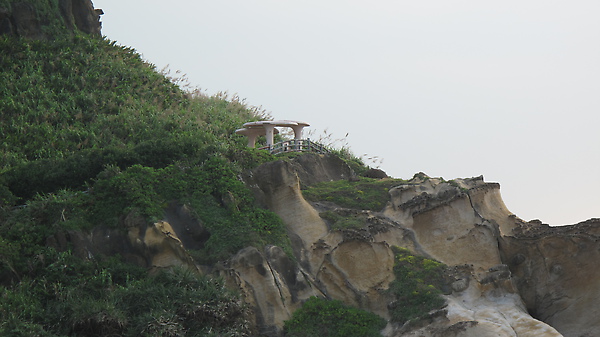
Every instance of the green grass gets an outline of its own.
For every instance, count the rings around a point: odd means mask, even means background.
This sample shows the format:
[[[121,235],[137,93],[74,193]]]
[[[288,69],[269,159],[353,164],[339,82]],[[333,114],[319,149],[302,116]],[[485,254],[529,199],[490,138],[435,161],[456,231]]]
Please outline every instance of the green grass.
[[[445,265],[437,261],[414,255],[409,250],[399,247],[392,247],[395,257],[394,273],[395,279],[390,285],[389,291],[396,299],[390,309],[391,320],[401,323],[420,317],[433,310],[441,308],[445,304],[445,300],[441,297],[444,280],[443,274],[446,268]]]
[[[285,336],[292,337],[312,337],[316,336],[327,337],[374,337],[381,336],[379,331],[384,328],[386,324],[384,319],[373,313],[345,305],[341,301],[324,299],[315,297],[312,297],[305,302],[301,308],[295,311],[291,319],[285,322],[284,330]]]
[[[377,211],[381,211],[389,200],[389,189],[406,181],[399,179],[374,179],[362,177],[357,181],[341,180],[321,183],[308,187],[302,191],[305,198],[310,201],[327,201],[332,202],[342,207],[357,209]]]
[[[214,233],[227,233],[227,240],[214,234],[206,261],[224,258],[246,245],[261,246],[268,243],[288,246],[281,222],[274,214],[254,206],[251,194],[238,177],[242,171],[274,158],[266,152],[245,148],[243,137],[235,136],[233,131],[245,122],[266,117],[258,110],[222,95],[208,97],[184,92],[142,60],[134,50],[104,39],[79,36],[68,36],[51,42],[0,37],[0,49],[8,54],[0,59],[0,80],[7,85],[0,86],[0,133],[7,136],[0,140],[0,204],[3,208],[4,223],[0,225],[8,230],[19,221],[16,216],[9,216],[6,210],[17,204],[28,204],[32,200],[38,200],[61,210],[60,218],[48,208],[42,223],[51,228],[64,227],[63,218],[69,219],[69,226],[83,228],[99,224],[118,226],[118,218],[135,211],[152,222],[161,217],[167,202],[179,200],[195,206],[200,217]],[[65,203],[78,204],[64,208],[56,204],[59,195]],[[224,206],[223,199],[233,199],[235,207]]]
[[[363,228],[367,222],[366,215],[357,215],[353,214],[345,215],[332,211],[326,211],[319,214],[321,218],[327,220],[330,224],[330,230],[356,229]]]

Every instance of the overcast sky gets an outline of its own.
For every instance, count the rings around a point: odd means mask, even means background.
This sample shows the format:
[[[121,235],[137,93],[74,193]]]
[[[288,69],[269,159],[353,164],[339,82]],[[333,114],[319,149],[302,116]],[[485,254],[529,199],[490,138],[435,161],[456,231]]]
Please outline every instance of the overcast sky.
[[[499,1],[307,0],[126,0],[93,0],[95,7],[103,9],[103,34],[122,45],[134,47],[150,63],[185,73],[192,84],[212,94],[225,90],[246,99],[249,104],[264,107],[274,118],[307,121],[315,133],[313,140],[326,129],[336,138],[345,138],[356,155],[376,156],[384,160],[373,164],[394,177],[408,179],[418,172],[447,179],[484,175],[485,181],[500,182],[502,195],[508,209],[524,220],[539,219],[551,225],[572,224],[600,215],[600,1],[510,0]]]

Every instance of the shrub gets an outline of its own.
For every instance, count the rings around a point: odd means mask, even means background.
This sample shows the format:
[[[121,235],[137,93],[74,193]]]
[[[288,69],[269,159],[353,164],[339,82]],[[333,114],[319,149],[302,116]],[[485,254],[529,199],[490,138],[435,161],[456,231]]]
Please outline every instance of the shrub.
[[[286,321],[284,326],[285,336],[294,337],[311,337],[315,336],[330,337],[371,337],[381,336],[379,332],[386,324],[384,319],[370,312],[344,305],[341,301],[324,299],[315,297],[311,297],[303,304],[301,308],[295,311],[290,320]]]
[[[396,299],[390,307],[390,313],[393,321],[403,323],[411,319],[417,318],[428,313],[430,311],[440,308],[445,304],[445,300],[441,296],[441,289],[444,284],[444,279],[443,274],[446,268],[445,264],[419,256],[413,255],[409,250],[398,247],[392,247],[395,257],[394,274],[396,278],[390,285],[389,291]]]
[[[210,332],[231,336],[249,335],[248,324],[244,317],[245,311],[237,295],[226,290],[221,281],[200,276],[189,270],[177,269],[160,272],[152,277],[147,277],[144,269],[126,264],[115,258],[87,262],[74,257],[68,252],[58,253],[47,249],[44,254],[45,265],[39,270],[36,279],[28,279],[11,288],[0,287],[0,336],[64,336],[68,335],[89,336],[108,335],[131,336],[170,336],[174,332],[179,336],[204,336]]]

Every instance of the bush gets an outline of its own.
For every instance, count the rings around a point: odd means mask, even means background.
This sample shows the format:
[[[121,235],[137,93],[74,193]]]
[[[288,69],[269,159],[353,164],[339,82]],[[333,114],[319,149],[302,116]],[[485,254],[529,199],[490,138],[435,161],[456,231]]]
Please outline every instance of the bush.
[[[389,291],[396,299],[390,307],[390,313],[393,321],[403,323],[411,319],[417,318],[433,310],[441,308],[445,304],[445,300],[441,296],[441,290],[444,284],[444,279],[443,274],[446,268],[445,264],[419,256],[413,255],[409,250],[398,247],[392,247],[395,257],[394,274],[396,278],[390,285]]]
[[[344,305],[341,301],[324,299],[315,297],[311,297],[305,302],[301,308],[294,312],[291,319],[285,322],[284,328],[285,336],[292,337],[312,337],[316,336],[327,337],[371,337],[381,336],[379,331],[385,327],[386,323],[384,319],[370,312]]]
[[[11,288],[0,287],[0,336],[65,336],[69,335],[86,336],[204,336],[210,332],[231,336],[249,335],[248,324],[245,318],[245,310],[237,296],[224,288],[221,281],[200,276],[189,270],[177,269],[161,272],[152,277],[147,277],[144,269],[126,264],[115,258],[101,260],[83,261],[66,252],[62,253],[46,250],[44,254],[45,265],[39,270],[36,279],[28,279]]]

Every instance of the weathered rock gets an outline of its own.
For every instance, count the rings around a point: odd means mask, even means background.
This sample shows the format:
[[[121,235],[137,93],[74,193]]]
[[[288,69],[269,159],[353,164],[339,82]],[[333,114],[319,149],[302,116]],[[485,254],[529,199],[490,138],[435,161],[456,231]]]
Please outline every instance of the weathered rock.
[[[300,180],[301,184],[310,186],[320,182],[348,179],[355,177],[355,174],[349,166],[342,160],[338,157],[334,155],[307,154],[298,157],[291,161],[292,164]]]
[[[176,203],[171,203],[165,211],[164,220],[170,224],[174,232],[181,241],[182,245],[187,249],[199,250],[203,248],[205,243],[210,237],[210,232],[205,228],[200,220],[193,216],[188,206]]]
[[[265,248],[265,252],[261,253],[255,247],[249,247],[242,250],[232,258],[226,264],[219,267],[219,273],[227,279],[229,284],[234,286],[241,290],[247,304],[254,308],[254,319],[262,335],[271,336],[280,336],[283,328],[283,322],[291,317],[291,313],[301,305],[302,301],[307,299],[311,296],[322,296],[321,292],[310,284],[306,276],[290,258],[278,247],[270,246]]]
[[[264,164],[255,170],[250,178],[256,186],[257,194],[261,194],[266,206],[282,218],[287,226],[288,233],[292,240],[294,252],[305,268],[311,268],[307,263],[307,248],[328,233],[327,226],[318,213],[302,196],[297,168],[303,166],[291,162],[283,161],[277,161]],[[311,179],[315,182],[324,179],[332,179],[325,164],[321,163],[314,166],[320,167],[319,172],[327,172],[322,175],[314,174]],[[328,161],[326,156],[318,157]]]
[[[149,226],[144,223],[128,227],[127,233],[121,230],[102,227],[97,227],[89,231],[71,231],[59,232],[46,239],[46,244],[60,251],[72,250],[74,255],[83,259],[89,259],[95,256],[105,256],[120,255],[127,261],[150,269],[177,266],[185,266],[196,269],[193,259],[189,255],[175,232],[169,223],[163,220]],[[136,216],[128,216],[130,223],[136,223]]]
[[[387,305],[389,301],[386,291],[393,278],[393,254],[390,247],[394,245],[405,247],[421,255],[439,260],[462,271],[455,273],[448,287],[447,309],[437,312],[414,323],[400,327],[392,325],[386,329],[385,336],[561,336],[556,330],[528,314],[512,281],[510,269],[502,262],[497,243],[504,233],[512,232],[522,221],[507,211],[500,196],[498,184],[485,183],[481,177],[447,182],[420,174],[407,183],[390,190],[391,201],[383,213],[338,209],[325,203],[308,204],[304,201],[299,190],[300,179],[293,165],[282,162],[269,164],[258,170],[254,180],[264,194],[267,205],[279,215],[287,226],[290,233],[302,239],[302,257],[310,277],[325,296],[341,300],[349,304],[378,313],[388,319]],[[313,216],[318,215],[314,207],[348,216],[353,212],[366,219],[364,228],[329,231]],[[305,234],[308,228],[314,229],[309,235]],[[313,214],[311,218],[306,218],[306,214]],[[469,271],[462,267],[467,263]],[[292,312],[289,305],[286,312]]]
[[[260,334],[267,336],[281,336],[284,323],[311,295],[337,299],[389,319],[389,304],[395,301],[387,291],[393,279],[394,254],[391,246],[403,247],[416,254],[435,259],[448,265],[443,290],[446,306],[403,324],[390,322],[382,334],[387,337],[505,336],[520,337],[600,336],[600,313],[595,304],[600,300],[600,271],[594,266],[600,257],[600,219],[595,219],[573,226],[551,228],[536,221],[526,223],[508,211],[501,198],[498,184],[484,182],[482,177],[446,181],[421,174],[389,191],[390,201],[382,212],[342,208],[327,202],[308,203],[303,197],[300,186],[319,182],[353,177],[353,172],[341,161],[326,156],[313,155],[292,160],[267,163],[253,171],[246,179],[264,206],[278,214],[285,224],[292,243],[294,257],[287,256],[280,247],[268,246],[262,251],[249,246],[215,268],[231,287],[239,289],[252,312]],[[124,253],[130,260],[149,267],[161,268],[176,265],[195,266],[184,248],[200,249],[210,235],[186,206],[173,203],[166,209],[164,221],[149,226],[134,212],[120,220],[129,233],[99,228],[89,233],[65,232],[48,239],[50,245],[66,248],[70,243],[76,254],[84,258],[96,254]],[[361,219],[358,227],[332,230],[318,214],[325,211]]]
[[[387,309],[388,295],[384,292],[394,278],[393,274],[394,256],[389,246],[383,242],[372,242],[357,240],[345,240],[340,243],[326,255],[317,273],[316,278],[320,286],[329,297],[343,300],[348,304],[358,307],[367,309],[389,319]]]
[[[66,22],[72,17],[76,27],[82,32],[87,34],[101,36],[101,29],[100,16],[105,13],[100,9],[94,9],[92,2],[88,0],[60,0],[62,7],[68,9],[64,12],[63,16]],[[70,14],[68,10],[69,6],[71,9]]]
[[[515,230],[515,235],[502,237],[500,246],[503,258],[509,266],[519,292],[525,303],[527,309],[534,317],[550,324],[566,337],[593,336],[600,336],[600,310],[597,304],[600,302],[600,270],[596,267],[600,258],[600,219],[592,219],[572,226],[551,227],[537,222],[530,222]]]

